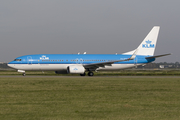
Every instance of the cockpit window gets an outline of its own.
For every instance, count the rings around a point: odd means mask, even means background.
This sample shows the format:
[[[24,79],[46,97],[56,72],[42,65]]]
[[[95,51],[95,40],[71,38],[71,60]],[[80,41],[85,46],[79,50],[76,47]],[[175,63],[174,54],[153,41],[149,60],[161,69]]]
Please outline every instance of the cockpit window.
[[[21,61],[21,59],[16,59],[13,61]]]

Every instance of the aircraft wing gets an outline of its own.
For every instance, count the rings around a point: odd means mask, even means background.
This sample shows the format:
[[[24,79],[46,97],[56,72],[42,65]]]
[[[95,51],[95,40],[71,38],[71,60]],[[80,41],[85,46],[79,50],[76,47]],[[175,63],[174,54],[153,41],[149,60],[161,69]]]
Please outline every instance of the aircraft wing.
[[[105,62],[96,63],[88,64],[84,64],[83,66],[87,69],[95,69],[100,67],[111,66],[111,64],[113,64],[117,62],[121,62],[126,61],[133,60],[136,56],[138,50],[136,50],[132,56],[130,58],[122,60],[118,60]]]
[[[83,66],[86,68],[91,68],[95,69],[100,67],[111,66],[111,64],[116,63],[114,62],[118,62],[127,61],[131,59],[126,59],[124,60],[119,60],[106,62],[95,63],[89,64],[84,64]]]

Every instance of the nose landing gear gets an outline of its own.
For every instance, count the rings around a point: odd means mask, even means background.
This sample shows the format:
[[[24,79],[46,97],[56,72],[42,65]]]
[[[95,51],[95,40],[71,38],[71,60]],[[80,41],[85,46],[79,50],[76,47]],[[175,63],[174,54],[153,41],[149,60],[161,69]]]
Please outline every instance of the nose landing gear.
[[[26,76],[26,74],[24,73],[21,75]]]
[[[25,74],[25,70],[19,70],[16,72],[22,73],[23,76],[27,75]]]

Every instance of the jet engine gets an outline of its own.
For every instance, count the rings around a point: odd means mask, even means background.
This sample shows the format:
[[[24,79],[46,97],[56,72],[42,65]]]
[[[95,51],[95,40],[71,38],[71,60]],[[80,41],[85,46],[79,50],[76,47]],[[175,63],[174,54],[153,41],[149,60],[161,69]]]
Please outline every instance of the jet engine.
[[[67,70],[68,73],[72,73],[83,74],[85,72],[85,68],[82,66],[69,66],[68,65]]]

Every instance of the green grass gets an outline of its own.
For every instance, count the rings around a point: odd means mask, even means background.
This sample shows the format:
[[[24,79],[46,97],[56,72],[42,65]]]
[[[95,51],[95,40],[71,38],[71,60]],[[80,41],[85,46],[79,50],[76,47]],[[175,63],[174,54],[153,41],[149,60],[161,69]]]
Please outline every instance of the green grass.
[[[63,120],[71,119],[80,120],[92,120],[97,119],[106,120],[115,120],[119,119],[126,120],[180,120],[180,78],[128,78],[114,77],[110,78],[102,77],[55,77],[57,78],[48,77],[0,77],[0,119],[4,120],[8,120],[12,119],[14,120],[27,119],[31,120],[35,119],[46,120]]]

